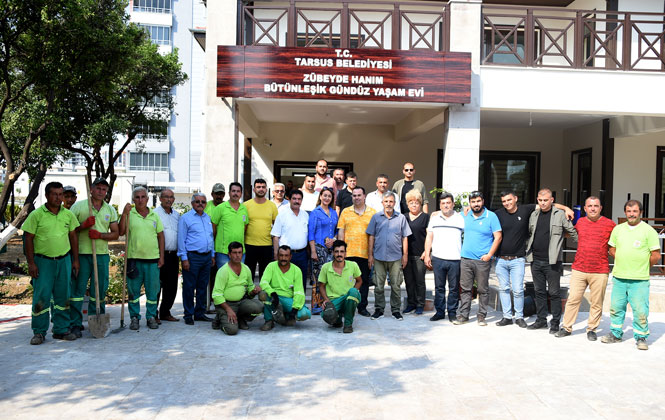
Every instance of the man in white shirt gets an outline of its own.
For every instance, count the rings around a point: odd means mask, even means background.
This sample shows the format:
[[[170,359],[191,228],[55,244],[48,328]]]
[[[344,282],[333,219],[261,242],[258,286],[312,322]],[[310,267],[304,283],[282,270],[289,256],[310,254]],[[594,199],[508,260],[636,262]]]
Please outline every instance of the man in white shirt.
[[[172,208],[175,199],[174,192],[170,189],[165,189],[161,191],[159,198],[161,205],[156,208],[155,211],[161,219],[164,229],[165,248],[164,255],[164,264],[160,269],[160,279],[161,289],[157,300],[159,304],[160,294],[162,298],[162,300],[156,320],[161,325],[161,320],[172,321],[178,321],[178,319],[172,316],[170,312],[174,302],[177,292],[178,285],[179,259],[177,253],[178,243],[177,239],[178,225],[180,214]]]
[[[384,210],[383,205],[383,194],[388,191],[389,177],[385,174],[378,174],[376,184],[377,190],[369,193],[366,197],[366,205],[372,208],[377,212],[380,212]],[[393,192],[395,198],[395,202],[399,204],[399,199],[397,195]],[[399,213],[399,206],[396,205],[395,212]]]
[[[303,289],[306,292],[308,265],[307,253],[308,237],[308,228],[309,216],[307,212],[301,209],[301,205],[303,198],[303,193],[299,190],[293,190],[291,194],[289,208],[279,213],[272,228],[271,233],[273,243],[274,257],[276,261],[280,245],[288,245],[291,249],[291,262],[300,268],[302,273]]]
[[[462,234],[464,230],[464,220],[460,213],[454,212],[454,198],[452,194],[445,192],[440,196],[440,205],[441,211],[435,212],[431,215],[427,231],[424,262],[427,268],[434,271],[435,281],[435,295],[434,304],[436,312],[429,321],[437,321],[445,318],[446,311],[451,322],[456,319],[459,297],[459,284],[462,238]],[[446,279],[448,283],[448,297],[446,306]]]
[[[301,209],[309,213],[315,209],[319,194],[319,192],[315,190],[316,183],[315,178],[315,174],[307,174],[304,183],[303,187],[301,190],[303,195],[302,200]]]

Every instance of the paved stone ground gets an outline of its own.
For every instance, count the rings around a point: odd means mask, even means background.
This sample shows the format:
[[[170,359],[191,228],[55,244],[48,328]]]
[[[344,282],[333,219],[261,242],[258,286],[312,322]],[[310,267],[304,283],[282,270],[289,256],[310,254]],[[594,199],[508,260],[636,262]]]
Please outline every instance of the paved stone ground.
[[[318,316],[293,328],[277,327],[267,334],[258,330],[263,321],[261,316],[251,324],[251,329],[231,338],[211,329],[209,323],[165,323],[157,330],[148,330],[143,321],[139,332],[126,330],[103,339],[93,339],[86,330],[83,338],[74,342],[54,341],[49,333],[46,344],[30,347],[30,317],[7,321],[31,313],[28,305],[0,306],[0,410],[2,419],[52,419],[82,417],[101,419],[365,419],[591,419],[665,419],[665,397],[663,393],[665,364],[665,313],[650,316],[649,352],[636,351],[628,317],[624,343],[611,345],[587,341],[584,330],[587,313],[580,314],[573,336],[557,340],[545,330],[529,331],[513,326],[499,328],[492,324],[501,317],[497,312],[490,313],[490,326],[480,328],[475,322],[455,327],[447,321],[429,322],[429,316],[406,316],[402,323],[388,317],[375,321],[357,316],[353,335],[326,327]],[[110,307],[113,329],[119,326],[120,306]],[[605,315],[599,334],[608,333],[609,319]],[[182,305],[177,301],[174,315],[182,316]]]

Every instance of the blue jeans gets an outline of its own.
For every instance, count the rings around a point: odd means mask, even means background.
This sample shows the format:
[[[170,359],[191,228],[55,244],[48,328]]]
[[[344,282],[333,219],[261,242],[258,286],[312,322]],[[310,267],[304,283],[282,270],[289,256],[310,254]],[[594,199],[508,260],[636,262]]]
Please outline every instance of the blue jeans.
[[[457,311],[459,302],[459,290],[460,260],[448,260],[432,257],[432,263],[435,280],[435,295],[434,304],[437,314],[445,317],[446,309],[450,319],[455,319],[457,315]],[[446,279],[448,284],[448,297],[446,306]]]
[[[222,266],[230,261],[228,254],[219,253],[215,253],[215,260],[217,269],[220,269]],[[243,264],[245,261],[245,254],[243,254],[242,261]]]
[[[521,257],[516,259],[508,260],[498,258],[496,263],[495,270],[496,275],[499,281],[499,293],[503,314],[503,318],[512,319],[511,289],[513,294],[515,317],[517,319],[523,318],[524,294],[525,258]]]
[[[188,319],[201,317],[205,315],[206,309],[207,296],[206,292],[209,279],[211,266],[211,253],[202,255],[188,251],[188,259],[190,266],[189,270],[182,270],[183,281],[182,296],[184,312],[184,318]],[[194,295],[196,295],[196,304],[194,304]]]
[[[292,254],[291,263],[295,264],[301,270],[302,274],[303,287],[303,291],[307,291],[307,284],[308,262],[308,254],[306,250],[298,252],[293,252]]]

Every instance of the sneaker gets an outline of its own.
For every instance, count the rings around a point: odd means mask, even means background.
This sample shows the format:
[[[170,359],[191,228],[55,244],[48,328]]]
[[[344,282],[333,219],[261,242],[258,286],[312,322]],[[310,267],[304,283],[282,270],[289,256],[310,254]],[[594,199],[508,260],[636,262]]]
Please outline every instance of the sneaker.
[[[403,321],[403,317],[401,313],[399,312],[393,312],[392,315],[392,317],[396,319],[398,321]]]
[[[404,311],[402,312],[405,314],[407,314],[412,312],[417,308],[411,305],[408,305]]]
[[[552,324],[549,330],[549,334],[556,334],[560,329],[558,324]]]
[[[421,307],[417,307],[415,311],[415,315],[422,315],[424,311],[425,310]]]
[[[461,325],[466,323],[470,320],[467,318],[465,318],[460,316],[460,317],[455,318],[452,322],[454,325]]]
[[[273,329],[274,327],[274,321],[272,320],[268,320],[270,321],[266,321],[263,326],[260,327],[260,330],[263,331],[269,331]]]
[[[146,325],[147,325],[149,329],[158,329],[159,327],[159,325],[154,317],[153,317],[146,319]]]
[[[535,322],[527,327],[527,329],[531,330],[547,328],[547,322],[543,320],[536,320]]]
[[[53,338],[55,339],[68,341],[72,341],[76,340],[76,335],[70,332],[66,332],[68,333],[57,334],[53,334]]]
[[[238,328],[241,330],[248,330],[249,328],[247,321],[243,318],[238,318]]]
[[[520,318],[515,320],[515,324],[519,326],[521,328],[527,328],[527,325],[524,319]]]
[[[513,324],[513,320],[508,318],[503,318],[500,320],[494,324],[501,327],[502,326],[512,325]]]
[[[437,311],[431,318],[430,316],[430,321],[436,321],[440,320],[445,319],[445,315],[439,314]]]
[[[71,328],[71,333],[72,333],[78,338],[82,338],[82,331],[81,327],[77,326],[75,326]]]
[[[377,320],[383,317],[384,315],[383,311],[378,310],[374,310],[376,311],[371,315],[371,319],[373,320]]]
[[[139,319],[136,317],[132,317],[131,319],[129,328],[132,330],[139,330]]]
[[[555,337],[560,338],[564,337],[572,335],[570,334],[572,333],[568,331],[564,328],[562,328],[554,334]]]
[[[638,350],[648,350],[648,345],[645,338],[638,338],[636,341],[636,345]]]
[[[587,339],[590,341],[595,341],[597,340],[597,336],[595,332],[596,331],[588,331],[587,334]]]
[[[343,331],[343,333],[353,333],[353,327],[350,325],[346,326],[344,326]]]
[[[343,321],[340,319],[339,319],[330,326],[333,328],[341,328],[343,325]]]
[[[486,326],[488,325],[486,321],[484,316],[478,316],[477,318],[477,322],[479,326]]]
[[[42,334],[34,334],[30,341],[30,344],[33,345],[38,345],[42,344],[45,340],[45,336]]]
[[[372,315],[366,310],[368,309],[359,309],[358,312],[359,315],[366,317],[370,317]]]
[[[617,337],[612,333],[610,331],[610,333],[606,335],[601,338],[601,342],[604,343],[610,344],[614,343],[618,343],[622,341],[622,339]]]

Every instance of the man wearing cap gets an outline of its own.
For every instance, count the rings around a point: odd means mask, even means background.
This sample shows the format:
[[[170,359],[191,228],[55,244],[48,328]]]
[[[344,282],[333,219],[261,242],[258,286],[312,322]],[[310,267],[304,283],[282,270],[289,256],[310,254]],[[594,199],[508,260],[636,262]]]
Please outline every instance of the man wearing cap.
[[[70,210],[73,205],[77,200],[77,192],[76,188],[70,185],[64,187],[64,192],[63,205],[66,209]]]
[[[226,193],[224,185],[221,183],[217,183],[213,185],[211,194],[213,198],[213,201],[208,201],[204,210],[208,215],[212,217],[212,211],[220,204],[224,201],[225,193]]]
[[[305,305],[305,293],[301,283],[302,275],[300,268],[291,262],[292,252],[291,248],[286,245],[279,246],[276,260],[268,264],[259,284],[262,290],[259,294],[259,298],[264,304],[264,315],[265,323],[261,328],[262,332],[272,330],[275,321],[282,325],[289,326],[295,326],[296,320],[303,321],[311,318],[311,312]]]
[[[161,289],[158,298],[158,304],[161,296],[161,303],[156,320],[160,325],[163,320],[174,322],[179,320],[172,316],[170,312],[177,294],[179,269],[178,248],[178,225],[180,217],[180,213],[172,208],[175,198],[174,192],[170,189],[165,189],[160,192],[160,205],[154,210],[160,218],[164,228],[165,247],[164,254],[164,264],[160,269],[160,285]]]
[[[344,320],[343,333],[353,333],[352,325],[356,309],[360,301],[360,294],[359,290],[362,283],[361,270],[355,262],[346,260],[346,243],[341,240],[337,240],[332,244],[334,260],[323,265],[318,279],[324,308],[322,315],[323,320],[333,327],[338,328],[342,326],[342,316]]]
[[[88,316],[96,316],[96,303],[97,297],[93,271],[92,240],[95,240],[95,246],[100,296],[100,313],[105,314],[105,298],[109,283],[109,266],[110,260],[108,242],[119,238],[118,217],[116,210],[105,201],[109,185],[105,179],[98,178],[93,181],[90,193],[92,200],[92,217],[90,214],[88,200],[79,201],[72,206],[71,210],[81,225],[75,229],[78,234],[79,256],[80,268],[76,279],[72,281],[70,304],[70,320],[71,332],[80,338],[82,329],[82,303],[90,280],[90,303],[88,307]]]
[[[22,227],[25,233],[25,249],[29,274],[32,278],[33,291],[32,306],[32,327],[34,335],[29,343],[33,345],[43,344],[49,325],[49,306],[52,298],[54,303],[53,314],[53,338],[71,341],[78,337],[70,331],[69,298],[72,269],[76,275],[79,269],[78,254],[78,240],[75,230],[79,224],[72,212],[62,207],[63,187],[60,182],[51,182],[45,186],[46,203],[29,214]]]

